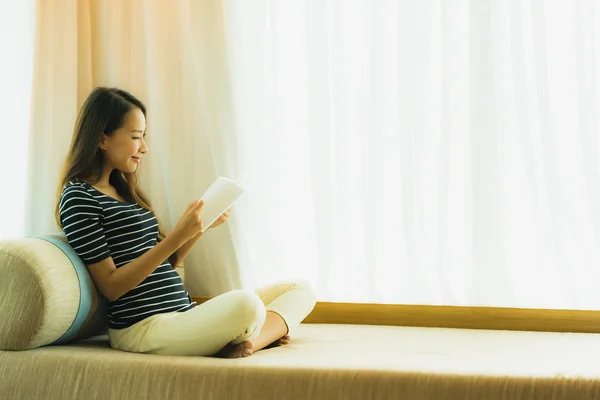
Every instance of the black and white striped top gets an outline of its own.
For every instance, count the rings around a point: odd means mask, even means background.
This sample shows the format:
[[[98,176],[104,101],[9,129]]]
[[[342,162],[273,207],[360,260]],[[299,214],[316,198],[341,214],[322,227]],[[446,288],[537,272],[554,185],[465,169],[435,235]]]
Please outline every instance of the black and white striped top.
[[[59,213],[62,226],[69,243],[86,264],[94,264],[111,256],[117,269],[136,259],[157,244],[158,234],[158,223],[154,214],[134,203],[119,201],[100,192],[87,183],[77,180],[68,183],[63,189],[59,205]],[[189,310],[195,305],[184,288],[181,278],[167,259],[135,288],[113,302],[108,301],[108,314],[109,328],[120,329],[128,327],[152,315],[168,312]]]

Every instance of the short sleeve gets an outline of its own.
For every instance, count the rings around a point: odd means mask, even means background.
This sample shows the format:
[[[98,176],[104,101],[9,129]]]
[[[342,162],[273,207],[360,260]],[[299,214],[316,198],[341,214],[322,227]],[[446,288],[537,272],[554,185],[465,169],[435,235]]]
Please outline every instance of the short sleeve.
[[[98,201],[94,198],[83,187],[76,185],[66,186],[62,193],[59,205],[59,215],[62,227],[69,243],[83,261],[87,264],[93,264],[101,261],[111,256],[104,232],[102,221],[102,209]]]

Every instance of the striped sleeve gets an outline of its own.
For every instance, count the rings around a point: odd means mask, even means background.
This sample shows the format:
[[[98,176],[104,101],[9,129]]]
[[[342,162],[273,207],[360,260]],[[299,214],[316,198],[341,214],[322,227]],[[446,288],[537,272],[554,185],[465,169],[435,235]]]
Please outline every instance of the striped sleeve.
[[[102,223],[102,209],[96,199],[82,187],[77,185],[73,185],[65,188],[62,193],[59,205],[59,213],[61,224],[69,243],[86,264],[93,264],[101,261],[111,256],[105,235]]]

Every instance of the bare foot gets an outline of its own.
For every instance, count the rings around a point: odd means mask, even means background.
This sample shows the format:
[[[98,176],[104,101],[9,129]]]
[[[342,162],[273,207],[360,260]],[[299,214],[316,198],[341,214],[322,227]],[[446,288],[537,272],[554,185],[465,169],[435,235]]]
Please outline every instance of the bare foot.
[[[252,347],[252,343],[249,341],[245,341],[236,345],[230,344],[227,345],[215,355],[215,357],[224,358],[234,358],[247,357],[253,354]]]
[[[266,348],[272,348],[291,344],[291,339],[289,335],[286,335],[281,338],[266,346]]]

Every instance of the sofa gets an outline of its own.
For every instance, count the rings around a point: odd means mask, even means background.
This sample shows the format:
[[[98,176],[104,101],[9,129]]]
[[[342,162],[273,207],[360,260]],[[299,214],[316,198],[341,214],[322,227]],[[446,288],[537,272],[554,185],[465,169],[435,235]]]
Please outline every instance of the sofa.
[[[104,311],[105,301],[95,288],[87,272],[61,234],[32,238],[24,238],[0,242],[0,399],[267,399],[585,399],[600,399],[600,335],[577,333],[523,332],[514,331],[332,324],[309,318],[299,328],[290,345],[263,350],[243,359],[220,359],[209,357],[182,357],[136,354],[114,350],[109,345]]]

